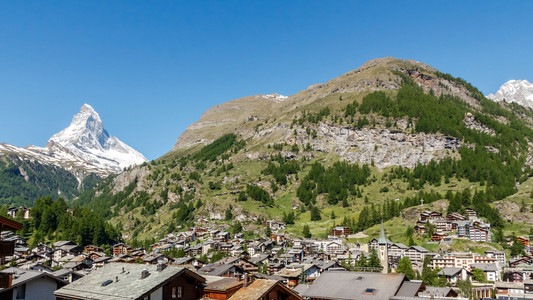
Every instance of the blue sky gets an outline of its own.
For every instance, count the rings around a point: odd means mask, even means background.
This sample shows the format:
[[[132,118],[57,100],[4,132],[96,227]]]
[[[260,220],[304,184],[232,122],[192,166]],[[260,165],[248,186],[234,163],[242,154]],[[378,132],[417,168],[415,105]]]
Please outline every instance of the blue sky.
[[[326,81],[358,67],[370,59],[388,56],[422,61],[443,71],[466,79],[487,94],[496,91],[503,82],[512,79],[527,79],[533,82],[533,17],[533,1],[243,1],[0,1],[0,141],[20,146],[32,144],[43,146],[51,135],[67,126],[83,103],[89,103],[99,112],[108,131],[153,160],[170,150],[179,135],[207,109],[214,105],[247,95],[273,93],[288,95],[296,93],[312,84]]]

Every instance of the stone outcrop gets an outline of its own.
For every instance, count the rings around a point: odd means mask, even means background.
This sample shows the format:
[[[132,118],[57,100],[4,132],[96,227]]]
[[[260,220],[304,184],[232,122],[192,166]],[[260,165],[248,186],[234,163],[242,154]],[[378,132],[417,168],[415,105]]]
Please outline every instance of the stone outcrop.
[[[466,127],[470,129],[479,131],[488,134],[492,136],[495,136],[495,130],[494,130],[483,124],[482,124],[476,120],[475,116],[474,116],[470,112],[466,113],[464,118],[463,121]]]

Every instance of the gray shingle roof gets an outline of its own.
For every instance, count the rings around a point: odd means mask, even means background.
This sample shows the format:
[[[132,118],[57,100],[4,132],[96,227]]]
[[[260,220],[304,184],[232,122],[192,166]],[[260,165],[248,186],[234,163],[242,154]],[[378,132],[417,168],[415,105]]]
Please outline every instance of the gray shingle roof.
[[[142,296],[176,276],[183,272],[190,274],[202,282],[206,282],[202,277],[192,272],[180,267],[169,266],[161,271],[157,271],[157,265],[148,265],[121,263],[112,263],[107,265],[72,283],[54,292],[56,296],[69,297],[87,299],[102,299],[113,300],[136,299]],[[141,280],[141,273],[145,268],[151,274],[147,277]],[[103,286],[101,285],[108,280],[113,280],[110,284]]]
[[[449,276],[453,276],[461,272],[462,270],[462,268],[448,267],[446,267],[439,272],[437,273],[440,275]]]
[[[389,274],[358,272],[336,271],[328,271],[321,274],[306,291],[302,293],[303,297],[330,299],[349,300],[356,299],[360,300],[373,299],[388,299],[396,294],[405,279],[405,274]]]
[[[497,272],[498,270],[497,266],[494,264],[487,264],[473,263],[475,264],[471,264],[471,267],[476,269],[480,269],[484,271],[484,272],[488,272],[492,271],[493,272]]]
[[[30,270],[18,268],[9,268],[0,272],[3,273],[12,273],[13,275],[12,288],[40,277],[48,277],[61,283],[66,284],[67,282],[55,276],[50,273]],[[7,290],[0,287],[0,291]]]
[[[423,282],[421,281],[410,281],[408,282],[404,282],[399,290],[396,295],[399,296],[412,297],[417,296],[418,292],[423,284]]]

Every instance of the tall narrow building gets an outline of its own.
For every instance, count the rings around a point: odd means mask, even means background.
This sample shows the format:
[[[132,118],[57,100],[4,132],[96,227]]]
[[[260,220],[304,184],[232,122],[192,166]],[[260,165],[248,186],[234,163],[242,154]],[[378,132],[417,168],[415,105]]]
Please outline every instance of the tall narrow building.
[[[381,229],[380,236],[378,240],[378,256],[380,260],[381,264],[383,268],[381,273],[388,273],[388,243],[385,234],[383,222],[382,220],[381,225]]]

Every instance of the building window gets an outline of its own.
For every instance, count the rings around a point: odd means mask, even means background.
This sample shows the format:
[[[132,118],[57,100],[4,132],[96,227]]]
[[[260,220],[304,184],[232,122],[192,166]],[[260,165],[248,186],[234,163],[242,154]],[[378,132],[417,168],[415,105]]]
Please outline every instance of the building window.
[[[376,290],[372,288],[368,288],[362,293],[365,295],[374,295]]]
[[[176,287],[172,287],[172,297],[173,299],[177,298],[177,289]]]
[[[16,295],[16,299],[25,299],[26,285],[24,284],[21,286],[17,287]]]
[[[178,286],[177,289],[177,296],[178,298],[182,298],[183,296],[183,288],[182,286]]]

